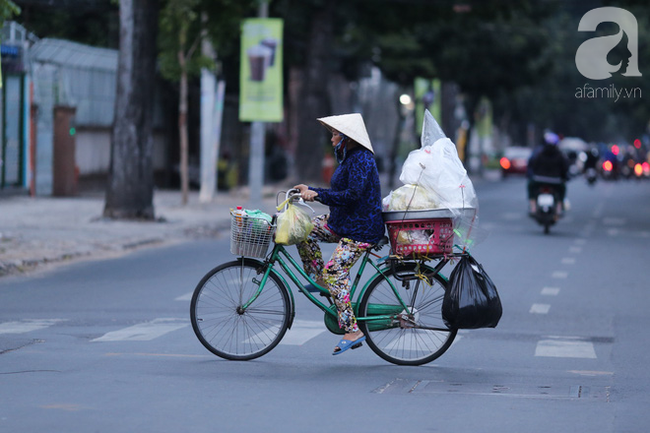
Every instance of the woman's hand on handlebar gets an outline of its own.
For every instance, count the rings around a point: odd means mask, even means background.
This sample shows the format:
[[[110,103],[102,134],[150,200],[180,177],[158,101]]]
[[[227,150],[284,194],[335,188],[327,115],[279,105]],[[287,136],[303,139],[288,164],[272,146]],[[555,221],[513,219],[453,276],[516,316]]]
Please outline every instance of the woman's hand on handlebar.
[[[306,185],[302,184],[298,184],[293,187],[293,189],[295,189],[299,191],[302,199],[309,202],[314,201],[318,195],[319,194],[315,191],[311,190]]]

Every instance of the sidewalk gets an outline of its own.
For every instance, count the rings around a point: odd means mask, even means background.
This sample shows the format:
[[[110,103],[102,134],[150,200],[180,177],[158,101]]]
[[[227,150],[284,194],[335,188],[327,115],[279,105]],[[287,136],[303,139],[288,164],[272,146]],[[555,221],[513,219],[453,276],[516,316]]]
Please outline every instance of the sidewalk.
[[[211,203],[199,203],[198,192],[191,192],[187,206],[181,205],[181,195],[180,191],[156,190],[154,194],[154,208],[156,221],[117,221],[103,218],[104,194],[99,192],[83,193],[78,196],[66,198],[14,196],[0,197],[0,276],[28,272],[81,259],[116,257],[138,248],[171,244],[191,239],[222,238],[229,236],[230,222],[229,208],[240,205],[248,209],[248,192],[240,190],[229,193],[219,192]],[[275,195],[281,187],[264,187],[262,211],[272,214],[275,206]]]

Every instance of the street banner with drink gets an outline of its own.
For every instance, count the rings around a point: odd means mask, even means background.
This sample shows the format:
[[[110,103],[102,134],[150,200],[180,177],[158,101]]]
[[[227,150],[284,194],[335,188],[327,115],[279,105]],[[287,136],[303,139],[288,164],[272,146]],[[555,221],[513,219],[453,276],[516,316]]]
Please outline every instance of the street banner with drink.
[[[240,79],[240,108],[239,117],[240,121],[267,122],[282,122],[283,116],[282,50],[283,20],[274,18],[254,18],[245,20],[242,25],[242,33]]]

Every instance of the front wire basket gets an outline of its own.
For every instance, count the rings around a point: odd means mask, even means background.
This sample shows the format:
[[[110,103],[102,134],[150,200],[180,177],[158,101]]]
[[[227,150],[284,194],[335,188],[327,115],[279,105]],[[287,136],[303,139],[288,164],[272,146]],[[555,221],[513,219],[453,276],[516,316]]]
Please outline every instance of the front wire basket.
[[[266,255],[274,234],[276,227],[264,218],[255,217],[240,214],[236,214],[231,211],[231,240],[230,249],[231,253],[237,256],[244,256],[256,258],[264,258]]]

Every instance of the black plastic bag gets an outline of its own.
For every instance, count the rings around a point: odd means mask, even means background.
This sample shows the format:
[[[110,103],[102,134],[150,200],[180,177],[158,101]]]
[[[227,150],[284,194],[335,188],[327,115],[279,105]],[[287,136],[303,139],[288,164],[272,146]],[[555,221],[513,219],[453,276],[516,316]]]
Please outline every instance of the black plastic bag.
[[[492,328],[496,327],[502,315],[502,305],[496,287],[483,268],[473,257],[468,255],[462,257],[457,265],[450,274],[449,283],[449,289],[444,295],[442,307],[442,316],[445,324],[451,328],[463,329]]]

